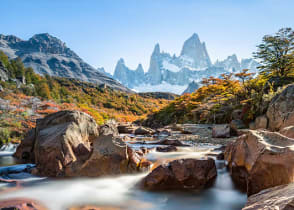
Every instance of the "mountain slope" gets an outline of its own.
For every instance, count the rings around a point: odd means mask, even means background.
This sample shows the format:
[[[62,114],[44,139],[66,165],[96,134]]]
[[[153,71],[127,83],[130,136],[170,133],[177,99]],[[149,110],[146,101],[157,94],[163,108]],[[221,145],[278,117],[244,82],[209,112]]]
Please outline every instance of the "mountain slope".
[[[20,57],[26,67],[32,67],[36,73],[43,75],[47,74],[53,76],[71,78],[75,78],[84,81],[99,84],[105,84],[111,88],[123,91],[129,92],[131,91],[113,79],[108,77],[101,71],[97,70],[82,60],[78,55],[65,45],[65,43],[47,33],[43,34],[38,34],[26,41],[14,36],[10,36],[0,35],[0,50],[9,56],[9,58],[13,58]]]

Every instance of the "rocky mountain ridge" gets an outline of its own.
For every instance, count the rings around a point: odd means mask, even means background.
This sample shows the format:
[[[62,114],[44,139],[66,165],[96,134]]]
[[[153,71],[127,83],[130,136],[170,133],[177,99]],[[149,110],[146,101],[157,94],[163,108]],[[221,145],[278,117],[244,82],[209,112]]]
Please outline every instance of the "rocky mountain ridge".
[[[4,36],[6,35],[0,35],[0,50],[2,51],[12,59],[18,57],[20,57],[26,67],[32,67],[36,73],[43,75],[49,74],[47,75],[70,78],[75,78],[83,81],[90,82],[100,85],[104,84],[114,89],[122,91],[130,92],[130,90],[108,76],[100,69],[95,69],[80,58],[76,53],[66,46],[66,44],[57,38],[47,33],[35,35],[28,40],[24,40],[12,35]]]
[[[224,73],[240,72],[243,69],[250,69],[250,72],[257,72],[258,63],[254,60],[250,58],[239,61],[235,54],[228,56],[224,61],[216,61],[213,65],[210,59],[205,43],[200,41],[199,36],[194,33],[191,37],[184,42],[183,47],[179,56],[169,54],[160,50],[160,45],[156,43],[150,59],[150,63],[148,71],[144,74],[137,74],[135,70],[129,69],[125,64],[121,66],[121,60],[119,60],[115,69],[113,77],[126,86],[139,92],[150,91],[153,87],[153,91],[161,91],[172,92],[180,94],[187,88],[190,83],[194,82],[199,83],[203,78],[207,78],[211,76],[217,77]]]

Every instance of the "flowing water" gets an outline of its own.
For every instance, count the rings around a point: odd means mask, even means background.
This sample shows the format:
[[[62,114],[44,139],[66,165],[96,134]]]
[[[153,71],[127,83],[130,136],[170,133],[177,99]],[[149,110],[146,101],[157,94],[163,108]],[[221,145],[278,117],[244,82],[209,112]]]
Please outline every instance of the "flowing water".
[[[116,207],[119,209],[144,209],[161,210],[165,209],[174,210],[196,210],[233,210],[241,209],[244,205],[246,201],[246,195],[240,192],[235,188],[229,175],[226,170],[224,161],[216,160],[218,175],[213,186],[205,190],[200,191],[190,190],[184,192],[180,191],[151,192],[141,190],[137,185],[140,181],[147,173],[132,175],[125,175],[113,177],[76,179],[54,180],[32,176],[26,173],[16,173],[4,178],[9,179],[18,179],[23,181],[22,187],[17,187],[12,184],[5,184],[0,182],[0,200],[14,198],[30,198],[41,202],[50,209],[57,210],[67,209],[72,206],[93,205],[107,207]],[[209,153],[211,146],[204,145],[187,148],[181,148],[176,152],[159,153],[154,151],[148,154],[147,158],[152,161],[181,158],[194,157],[200,157]],[[9,168],[7,166],[17,164],[11,155],[15,148],[9,147],[10,153],[7,148],[0,152],[0,166],[6,166],[1,168],[0,172]],[[21,165],[18,167],[24,167],[27,165]]]

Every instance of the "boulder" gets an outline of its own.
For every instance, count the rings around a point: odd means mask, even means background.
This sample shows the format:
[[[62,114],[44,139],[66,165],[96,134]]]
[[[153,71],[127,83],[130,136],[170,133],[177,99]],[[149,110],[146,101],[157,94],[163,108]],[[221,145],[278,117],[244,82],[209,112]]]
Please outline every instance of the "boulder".
[[[203,159],[184,159],[174,160],[168,163],[161,165],[156,168],[145,177],[142,181],[142,188],[149,190],[167,190],[172,189],[176,190],[183,189],[202,189],[213,181],[217,175],[216,166],[214,160],[209,158]]]
[[[154,144],[163,145],[178,146],[188,146],[190,145],[183,144],[180,140],[174,139],[164,139],[155,143],[151,143]]]
[[[133,125],[127,124],[119,124],[117,128],[119,133],[126,134],[133,134],[134,132],[138,127]]]
[[[157,131],[158,135],[163,136],[171,136],[172,132],[171,129],[158,129]]]
[[[94,142],[93,146],[93,150],[89,158],[83,165],[80,169],[76,171],[75,176],[82,176],[95,177],[105,175],[114,175],[133,172],[138,170],[140,162],[140,158],[138,154],[129,149],[125,143],[119,138],[112,135],[108,135],[106,136],[99,136]]]
[[[267,110],[266,115],[269,121],[268,124],[269,129],[273,131],[278,131],[283,128],[289,126],[294,125],[294,84],[287,86],[281,93],[276,95],[271,101]]]
[[[134,133],[136,135],[151,135],[155,133],[156,132],[152,129],[140,126],[140,127],[135,130]]]
[[[156,151],[159,152],[170,152],[177,151],[177,148],[175,146],[169,145],[171,146],[161,147],[156,147]]]
[[[294,126],[290,126],[283,128],[280,132],[281,134],[285,136],[290,138],[294,138]]]
[[[21,142],[21,143],[17,148],[15,154],[14,152],[14,157],[15,157],[24,161],[25,162],[34,162],[34,152],[33,150],[35,142],[36,136],[36,131],[37,130],[33,129],[26,134],[24,138]]]
[[[107,123],[101,126],[100,125],[99,131],[99,135],[109,135],[111,134],[115,136],[118,136],[119,134],[116,122],[114,121],[108,121]]]
[[[219,125],[214,125],[212,129],[212,137],[215,138],[229,138],[230,136],[230,125],[226,124],[217,124]]]
[[[228,167],[233,179],[237,185],[247,191],[247,195],[251,195],[257,193],[261,190],[279,185],[286,184],[294,181],[294,139],[288,138],[278,133],[258,130],[249,130],[247,133],[239,137],[235,142],[231,142],[227,147],[225,151],[225,159],[228,163]]]
[[[91,153],[91,145],[98,136],[98,127],[95,121],[92,117],[85,113],[77,111],[61,111],[49,115],[42,119],[37,120],[35,131],[31,131],[31,133],[20,145],[15,155],[20,158],[26,158],[28,153],[29,153],[29,158],[33,158],[40,175],[56,177],[54,176],[71,176],[71,170],[75,170],[75,168],[79,168],[89,157]]]
[[[10,200],[6,200],[0,201],[0,209],[7,210],[46,210],[47,208],[43,206],[43,205],[38,202],[28,199],[12,199]]]
[[[267,129],[268,125],[268,118],[264,115],[260,116],[258,116],[255,120],[255,129]]]
[[[230,135],[236,136],[238,134],[238,130],[241,129],[245,129],[246,127],[242,120],[238,120],[240,119],[236,120],[232,120],[230,123]]]
[[[293,210],[294,208],[294,185],[293,183],[291,184],[278,186],[264,190],[256,194],[250,196],[243,210],[268,210],[272,209],[281,210]]]

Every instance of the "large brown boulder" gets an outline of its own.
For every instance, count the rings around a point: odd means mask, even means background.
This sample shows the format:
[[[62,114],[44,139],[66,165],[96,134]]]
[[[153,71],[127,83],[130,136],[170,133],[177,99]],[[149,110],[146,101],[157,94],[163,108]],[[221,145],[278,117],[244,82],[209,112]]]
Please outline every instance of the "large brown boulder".
[[[35,162],[40,175],[51,176],[67,176],[70,170],[74,168],[79,168],[88,158],[91,153],[91,145],[94,139],[99,136],[98,127],[95,121],[92,117],[85,113],[77,111],[61,111],[49,115],[42,119],[37,120],[36,128],[28,138],[28,140],[22,141],[15,155],[20,158],[26,157],[30,150],[30,155]]]
[[[294,208],[294,184],[292,183],[293,184],[283,185],[267,189],[260,192],[249,197],[245,207],[244,206],[243,210],[269,210],[273,209],[282,210],[293,210]]]
[[[166,164],[161,165],[156,168],[150,173],[142,180],[142,185],[144,189],[151,190],[186,189],[202,189],[213,181],[217,174],[216,168],[214,160],[209,158],[203,159],[184,159],[174,160]]]
[[[30,152],[33,157],[37,167],[35,173],[39,175],[54,177],[63,176],[88,176],[93,177],[97,176],[127,173],[139,170],[144,153],[133,151],[118,137],[118,132],[115,123],[110,122],[104,125],[99,128],[92,117],[85,113],[77,111],[62,111],[47,116],[37,121],[37,125],[35,129],[21,144],[16,154],[17,157],[23,157]]]
[[[268,124],[269,129],[273,131],[277,131],[285,127],[289,126],[294,125],[294,85],[289,85],[288,87],[284,89],[281,93],[276,95],[271,101],[270,103],[266,114],[269,121]]]
[[[239,137],[236,141],[229,144],[226,149],[225,154],[225,159],[228,163],[228,167],[233,179],[238,185],[246,190],[248,195],[254,194],[264,189],[284,184],[287,184],[294,181],[294,139],[288,138],[278,133],[266,131],[257,131],[249,130],[247,133]]]
[[[83,165],[74,175],[82,176],[86,176],[93,177],[105,175],[113,175],[133,172],[139,170],[140,160],[141,157],[135,152],[132,150],[128,149],[127,145],[119,138],[112,135],[104,136],[100,136],[94,141],[92,154],[89,158]]]

